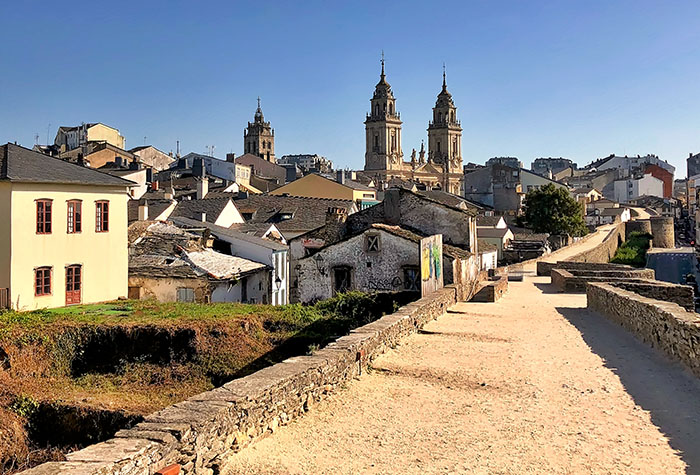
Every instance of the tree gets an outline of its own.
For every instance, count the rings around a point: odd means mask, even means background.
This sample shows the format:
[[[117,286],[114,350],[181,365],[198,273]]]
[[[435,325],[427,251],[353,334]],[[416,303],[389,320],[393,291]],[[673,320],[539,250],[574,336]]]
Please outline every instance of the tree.
[[[533,189],[527,193],[524,202],[524,215],[526,224],[536,232],[554,234],[568,234],[572,236],[583,236],[589,232],[583,219],[583,205],[574,199],[566,189],[548,184],[538,189]]]

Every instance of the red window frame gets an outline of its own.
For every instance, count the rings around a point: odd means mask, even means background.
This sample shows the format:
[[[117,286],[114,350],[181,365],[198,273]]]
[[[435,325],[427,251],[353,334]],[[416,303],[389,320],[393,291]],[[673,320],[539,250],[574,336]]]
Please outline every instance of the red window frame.
[[[52,268],[48,266],[38,267],[34,269],[34,276],[35,296],[41,296],[52,295]]]
[[[52,230],[52,199],[40,199],[36,201],[36,234],[51,234]]]
[[[79,200],[69,200],[67,203],[67,233],[70,234],[77,233],[81,233],[82,229],[82,202]]]
[[[96,232],[109,232],[109,201],[96,201]]]

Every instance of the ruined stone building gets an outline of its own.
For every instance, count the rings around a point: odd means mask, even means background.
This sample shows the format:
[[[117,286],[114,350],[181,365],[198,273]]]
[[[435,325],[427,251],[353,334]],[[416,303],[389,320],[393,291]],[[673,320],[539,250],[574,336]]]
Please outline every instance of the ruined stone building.
[[[452,96],[447,89],[444,72],[442,88],[438,96],[428,128],[428,149],[427,156],[423,143],[417,155],[414,148],[409,161],[405,161],[401,143],[401,129],[402,123],[391,87],[387,81],[382,60],[380,80],[376,86],[371,102],[371,109],[365,119],[366,139],[366,147],[364,171],[376,181],[379,189],[406,181],[412,181],[456,194],[461,194],[462,173],[461,126],[456,113],[456,108]]]

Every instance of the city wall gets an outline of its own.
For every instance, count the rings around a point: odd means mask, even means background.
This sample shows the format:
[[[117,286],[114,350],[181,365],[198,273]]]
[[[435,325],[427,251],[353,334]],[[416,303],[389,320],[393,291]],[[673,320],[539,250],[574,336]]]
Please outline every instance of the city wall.
[[[233,454],[258,439],[271,433],[312,408],[317,402],[338,390],[343,384],[365,372],[373,359],[442,314],[457,301],[458,289],[450,285],[373,322],[358,328],[310,355],[294,357],[196,396],[152,414],[131,429],[119,431],[114,438],[66,455],[67,461],[46,463],[22,473],[29,475],[67,474],[96,475],[150,475],[171,464],[181,464],[183,474],[210,475],[225,473],[227,462]]]
[[[653,299],[611,284],[599,283],[590,283],[587,288],[588,308],[619,324],[642,340],[659,349],[673,359],[680,361],[696,375],[700,377],[700,316],[683,308],[676,303],[665,301],[675,297],[662,289],[655,290],[654,295],[664,300]]]

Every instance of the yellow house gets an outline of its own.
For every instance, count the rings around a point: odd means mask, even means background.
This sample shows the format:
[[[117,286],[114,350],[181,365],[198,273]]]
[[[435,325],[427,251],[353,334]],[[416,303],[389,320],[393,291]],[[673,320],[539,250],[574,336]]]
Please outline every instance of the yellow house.
[[[309,174],[270,192],[271,195],[283,195],[330,199],[352,200],[362,205],[364,204],[371,205],[377,203],[375,190],[360,183],[350,180],[346,180],[342,176],[336,181],[327,178],[319,174]],[[339,176],[343,173],[340,171]]]
[[[128,295],[128,273],[127,212],[128,190],[132,182],[44,155],[10,143],[0,146],[0,271],[0,303],[9,301],[9,307],[19,310],[28,310],[111,300]]]

